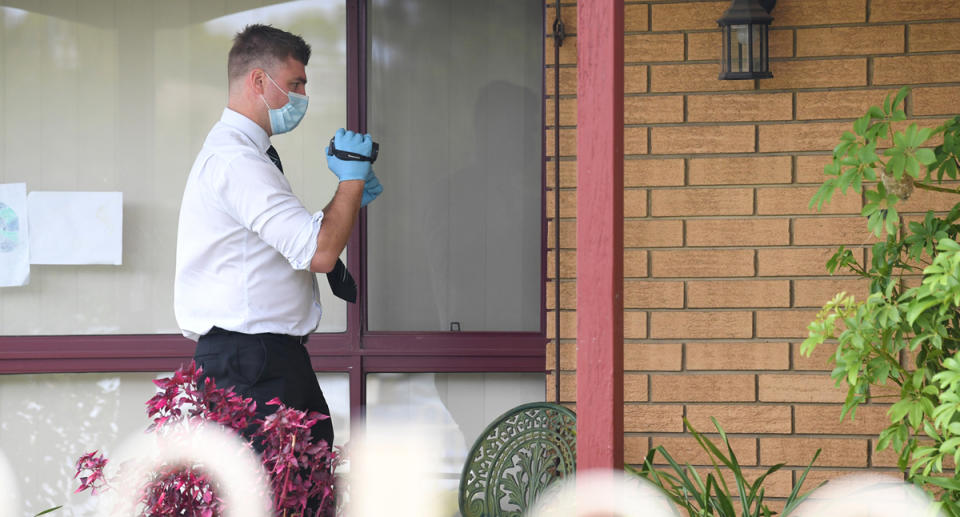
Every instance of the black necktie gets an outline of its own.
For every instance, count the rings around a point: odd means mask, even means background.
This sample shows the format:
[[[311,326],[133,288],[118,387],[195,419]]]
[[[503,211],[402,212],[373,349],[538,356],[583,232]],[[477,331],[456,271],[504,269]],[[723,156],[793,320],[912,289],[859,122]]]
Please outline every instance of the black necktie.
[[[327,280],[334,295],[342,299],[352,303],[356,303],[357,293],[357,284],[343,262],[338,258],[333,270],[327,273]],[[280,171],[283,173],[283,169],[281,161],[275,148],[271,145],[266,152],[267,155]]]

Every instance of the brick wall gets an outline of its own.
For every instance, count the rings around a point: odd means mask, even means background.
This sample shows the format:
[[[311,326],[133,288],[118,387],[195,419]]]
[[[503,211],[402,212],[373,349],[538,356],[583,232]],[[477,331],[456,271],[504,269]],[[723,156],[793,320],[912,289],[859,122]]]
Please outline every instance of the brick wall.
[[[837,198],[819,214],[806,209],[841,132],[869,107],[904,84],[916,85],[906,104],[909,119],[931,127],[960,110],[960,0],[779,0],[770,34],[772,80],[718,81],[720,42],[716,21],[730,1],[661,0],[625,3],[625,287],[625,461],[637,464],[650,447],[662,443],[681,461],[704,461],[692,439],[681,432],[684,415],[700,430],[708,430],[712,415],[729,431],[742,462],[758,468],[785,461],[789,467],[772,480],[771,495],[783,496],[818,447],[824,450],[810,479],[813,483],[859,468],[886,468],[896,465],[892,454],[874,452],[875,436],[886,424],[886,407],[878,403],[860,409],[856,422],[839,421],[844,392],[829,379],[828,346],[808,358],[799,355],[799,344],[819,307],[841,289],[862,295],[867,286],[851,277],[825,275],[824,264],[838,244],[852,245],[861,262],[873,240],[859,214],[863,200],[854,195]],[[570,34],[560,52],[560,324],[562,401],[575,405],[576,353],[576,228],[576,4],[563,4],[562,16]],[[553,182],[554,95],[553,42],[546,37],[546,114],[549,249],[547,301],[549,338],[555,339]],[[946,207],[945,202],[919,191],[904,208],[906,212]],[[551,33],[555,4],[548,2],[546,35]],[[554,369],[553,343],[548,346],[548,369]],[[547,384],[547,399],[554,399],[552,377]]]

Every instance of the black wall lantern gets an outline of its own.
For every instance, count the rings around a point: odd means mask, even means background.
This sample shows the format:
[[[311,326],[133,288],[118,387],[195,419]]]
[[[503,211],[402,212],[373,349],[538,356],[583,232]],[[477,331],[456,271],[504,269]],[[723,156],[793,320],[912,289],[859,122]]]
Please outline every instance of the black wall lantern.
[[[731,5],[717,21],[722,31],[722,54],[720,80],[736,80],[766,78],[774,77],[769,68],[768,31],[773,18],[770,14],[777,0],[732,0]]]

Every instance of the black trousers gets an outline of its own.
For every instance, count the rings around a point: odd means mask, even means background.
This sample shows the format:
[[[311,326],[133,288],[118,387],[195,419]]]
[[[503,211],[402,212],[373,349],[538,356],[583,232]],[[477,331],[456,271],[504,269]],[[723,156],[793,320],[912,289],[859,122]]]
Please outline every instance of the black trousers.
[[[311,365],[309,355],[304,345],[306,338],[275,334],[246,334],[214,328],[211,332],[199,338],[195,354],[195,361],[203,370],[203,378],[210,377],[219,389],[232,387],[238,395],[251,398],[257,403],[256,418],[262,418],[274,412],[277,407],[265,404],[276,397],[289,407],[307,411],[316,411],[329,417],[330,411]],[[334,435],[332,423],[329,418],[318,422],[311,430],[314,440],[324,439],[332,449]],[[251,425],[244,434],[248,439],[258,426]],[[258,444],[253,443],[258,452],[262,452]]]

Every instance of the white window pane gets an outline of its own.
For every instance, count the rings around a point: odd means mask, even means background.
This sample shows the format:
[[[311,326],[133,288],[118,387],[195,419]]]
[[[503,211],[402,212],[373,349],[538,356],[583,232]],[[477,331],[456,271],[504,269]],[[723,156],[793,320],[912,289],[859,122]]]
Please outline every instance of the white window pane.
[[[198,0],[85,0],[56,2],[16,2],[20,8],[0,7],[0,150],[0,183],[26,182],[28,190],[121,191],[124,198],[123,266],[33,266],[30,286],[3,289],[0,295],[0,335],[164,333],[179,333],[173,314],[173,281],[178,210],[187,175],[209,129],[217,121],[227,101],[226,61],[233,35],[249,23],[268,23],[302,35],[314,49],[307,71],[310,108],[298,130],[273,138],[293,188],[311,211],[322,209],[332,196],[338,181],[325,167],[324,145],[336,128],[345,125],[346,58],[345,39],[345,5],[343,0],[209,2]],[[320,331],[341,333],[346,327],[346,304],[331,295],[324,279],[320,281],[325,312]]]
[[[460,0],[420,0],[404,2],[372,0],[369,8],[370,52],[368,98],[368,129],[383,146],[376,170],[385,188],[383,196],[368,207],[367,259],[368,329],[400,331],[448,331],[453,326],[465,331],[537,331],[540,326],[541,247],[541,180],[542,2],[510,0],[479,2]]]

